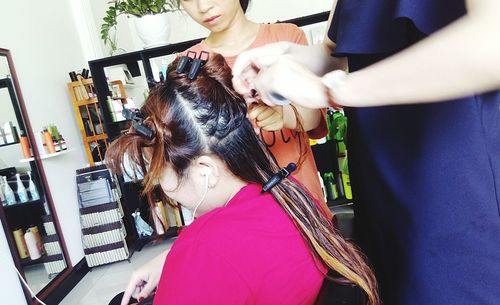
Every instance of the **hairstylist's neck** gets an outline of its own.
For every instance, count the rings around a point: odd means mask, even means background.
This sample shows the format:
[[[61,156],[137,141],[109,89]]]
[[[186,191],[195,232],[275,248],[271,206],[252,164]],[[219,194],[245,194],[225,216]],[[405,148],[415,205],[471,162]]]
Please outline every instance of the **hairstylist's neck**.
[[[255,23],[247,19],[245,15],[241,14],[236,16],[230,25],[224,30],[216,32],[211,32],[204,42],[212,49],[210,50],[221,54],[224,56],[233,56],[237,55],[249,47],[255,39],[259,30],[260,24]]]

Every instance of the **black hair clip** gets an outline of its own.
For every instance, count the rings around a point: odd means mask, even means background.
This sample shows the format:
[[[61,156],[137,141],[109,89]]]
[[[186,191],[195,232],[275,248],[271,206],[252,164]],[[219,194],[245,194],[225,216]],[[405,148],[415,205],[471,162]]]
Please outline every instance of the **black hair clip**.
[[[138,133],[144,137],[149,140],[152,140],[154,137],[154,131],[150,128],[144,125],[143,123],[145,118],[144,117],[140,110],[136,109],[128,109],[126,108],[122,110],[122,114],[127,120],[131,120],[132,121],[132,125],[137,132]]]
[[[279,172],[275,174],[263,185],[262,189],[262,193],[267,192],[272,188],[279,183],[284,179],[289,176],[292,172],[296,170],[297,167],[295,163],[289,163],[286,167],[282,168]]]
[[[186,67],[195,59],[196,59],[196,52],[192,51],[188,51],[186,55],[181,56],[181,57],[177,65],[176,70],[177,73],[183,73]],[[189,56],[194,53],[193,57]]]
[[[207,62],[209,57],[209,53],[205,51],[201,51],[199,57],[193,60],[190,70],[188,74],[188,78],[191,80],[194,80],[197,76],[200,68]],[[206,58],[204,59],[202,58],[203,54],[206,54]]]

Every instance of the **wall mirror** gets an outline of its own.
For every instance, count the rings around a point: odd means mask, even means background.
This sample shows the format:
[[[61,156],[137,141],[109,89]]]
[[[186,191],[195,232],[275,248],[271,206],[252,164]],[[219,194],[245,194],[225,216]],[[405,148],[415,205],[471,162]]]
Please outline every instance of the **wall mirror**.
[[[17,267],[26,280],[31,290],[42,299],[46,298],[69,271],[66,251],[57,218],[54,212],[50,194],[43,169],[43,165],[36,147],[36,140],[29,121],[9,50],[0,48],[0,199],[0,220],[6,235],[12,257]],[[34,302],[28,290],[23,287],[29,304]]]

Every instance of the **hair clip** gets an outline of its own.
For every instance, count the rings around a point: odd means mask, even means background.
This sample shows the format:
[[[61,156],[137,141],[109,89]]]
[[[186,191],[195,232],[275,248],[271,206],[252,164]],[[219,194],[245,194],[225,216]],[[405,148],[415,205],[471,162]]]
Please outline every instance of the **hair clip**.
[[[199,57],[195,59],[194,58],[192,64],[191,62],[191,67],[189,73],[188,72],[188,77],[190,80],[194,80],[197,76],[200,68],[207,62],[209,57],[209,53],[205,51],[201,51]],[[206,54],[206,59],[204,59],[202,58],[203,54]]]
[[[155,134],[153,130],[143,124],[145,118],[144,117],[140,110],[136,109],[128,109],[126,108],[122,110],[122,114],[127,120],[131,120],[132,121],[132,125],[137,132],[138,133],[142,136],[149,140],[153,140]]]
[[[196,57],[196,52],[192,51],[188,51],[186,55],[181,56],[181,57],[177,65],[176,70],[177,73],[183,73],[188,64],[190,64]],[[190,55],[190,54],[194,54],[192,58]]]
[[[272,176],[263,186],[262,189],[262,193],[267,192],[272,188],[279,183],[284,179],[289,176],[292,172],[296,170],[297,167],[295,163],[290,163],[285,167],[280,169],[280,171]]]

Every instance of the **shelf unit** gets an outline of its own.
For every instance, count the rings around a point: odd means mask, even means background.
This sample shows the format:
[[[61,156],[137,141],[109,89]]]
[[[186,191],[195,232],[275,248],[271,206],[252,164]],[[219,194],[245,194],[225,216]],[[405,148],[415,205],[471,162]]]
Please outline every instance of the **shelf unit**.
[[[108,135],[106,134],[101,112],[100,105],[95,94],[95,91],[92,79],[84,79],[80,81],[72,82],[67,84],[78,125],[82,138],[85,150],[90,166],[94,166],[95,162],[101,162],[104,158],[105,152],[108,146]]]

